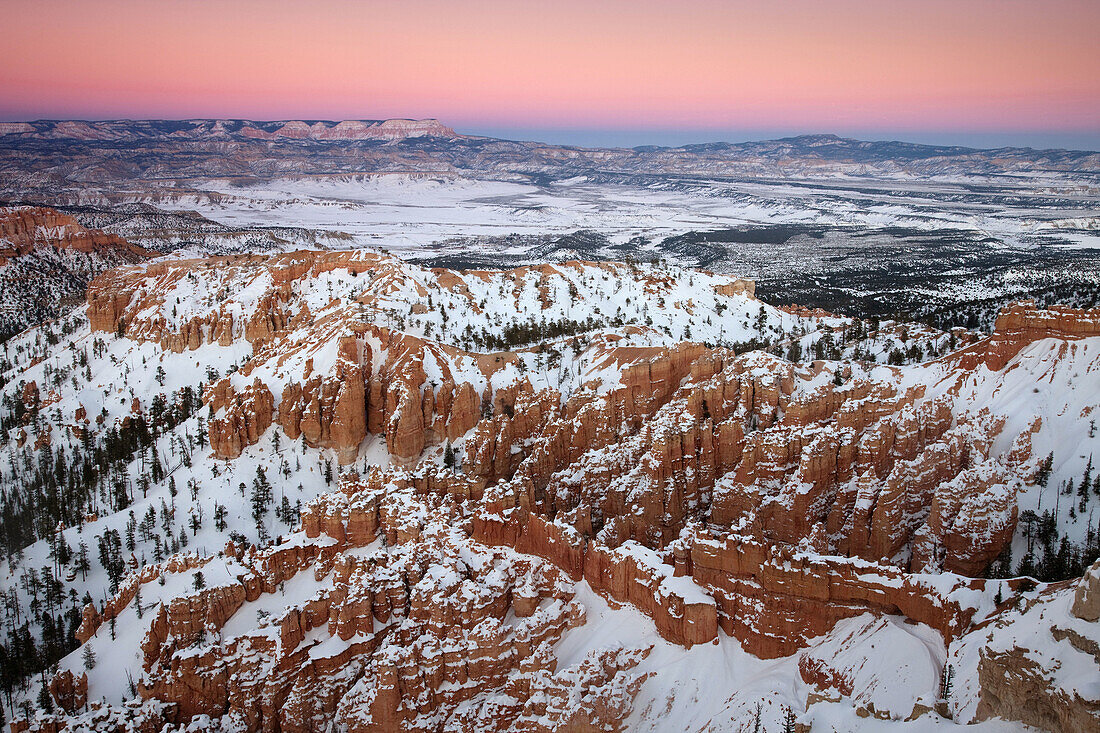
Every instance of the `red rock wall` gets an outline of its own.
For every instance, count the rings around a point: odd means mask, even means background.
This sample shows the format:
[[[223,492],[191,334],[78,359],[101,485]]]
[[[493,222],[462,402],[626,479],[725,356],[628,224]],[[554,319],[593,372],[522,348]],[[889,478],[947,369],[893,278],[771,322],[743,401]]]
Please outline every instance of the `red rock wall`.
[[[0,210],[0,266],[6,264],[9,259],[30,253],[37,247],[51,247],[58,250],[67,249],[87,254],[96,252],[120,254],[129,261],[142,260],[154,254],[115,235],[111,235],[97,229],[86,229],[72,217],[52,209],[41,207],[14,207]]]
[[[1077,309],[1054,305],[1048,309],[1037,309],[1033,301],[1022,301],[1003,308],[996,319],[994,332],[990,337],[947,357],[948,361],[960,369],[973,370],[980,364],[985,364],[990,370],[1001,370],[1025,345],[1041,339],[1050,338],[1069,340],[1100,336],[1100,309]]]
[[[274,400],[270,391],[258,378],[250,385],[239,392],[235,391],[227,377],[210,388],[204,397],[212,415],[208,424],[208,438],[215,457],[229,459],[238,457],[245,447],[256,443],[273,421]]]
[[[711,592],[718,604],[719,622],[724,631],[740,640],[747,651],[767,659],[792,654],[809,639],[827,632],[841,619],[870,611],[887,614],[900,614],[939,630],[949,640],[968,626],[973,610],[961,607],[938,589],[921,583],[920,577],[883,565],[845,558],[800,556],[786,549],[739,538],[712,539],[701,535],[691,545],[693,579]],[[958,578],[953,585],[980,589],[984,581]]]

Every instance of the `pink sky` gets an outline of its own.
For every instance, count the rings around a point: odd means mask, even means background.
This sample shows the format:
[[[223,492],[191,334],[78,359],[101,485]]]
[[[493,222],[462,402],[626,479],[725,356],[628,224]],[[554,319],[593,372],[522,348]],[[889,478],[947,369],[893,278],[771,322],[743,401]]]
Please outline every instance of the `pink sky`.
[[[457,127],[688,129],[779,128],[790,129],[1099,131],[1100,127],[1100,1],[882,0],[727,2],[395,0],[391,2],[159,0],[0,0],[7,31],[0,52],[0,118],[108,118],[244,117],[253,119],[438,117]]]

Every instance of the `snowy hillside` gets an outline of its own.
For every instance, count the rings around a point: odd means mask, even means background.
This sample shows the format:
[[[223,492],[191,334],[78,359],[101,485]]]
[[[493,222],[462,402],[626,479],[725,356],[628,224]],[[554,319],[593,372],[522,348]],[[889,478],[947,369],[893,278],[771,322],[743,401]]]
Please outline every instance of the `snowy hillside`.
[[[669,265],[571,262],[494,271],[431,270],[363,250],[160,260],[111,270],[91,284],[85,306],[4,343],[0,473],[4,536],[6,715],[59,705],[78,730],[112,719],[175,730],[320,730],[335,714],[340,730],[474,730],[485,719],[509,720],[514,729],[745,730],[780,730],[787,719],[822,729],[941,730],[1015,712],[1006,690],[999,705],[975,693],[984,643],[983,628],[1016,628],[1032,606],[1062,609],[1074,579],[1097,557],[1100,513],[1100,433],[1100,316],[1094,311],[1007,310],[993,337],[773,307],[755,298],[752,281]],[[1077,700],[1057,698],[1055,679],[1049,708],[1058,721],[1096,713],[1097,690],[1080,685]],[[1043,638],[1039,655],[1069,664],[1077,653]],[[1084,639],[1100,639],[1095,618],[1065,622]],[[1014,730],[1034,721],[1016,715],[975,729]]]

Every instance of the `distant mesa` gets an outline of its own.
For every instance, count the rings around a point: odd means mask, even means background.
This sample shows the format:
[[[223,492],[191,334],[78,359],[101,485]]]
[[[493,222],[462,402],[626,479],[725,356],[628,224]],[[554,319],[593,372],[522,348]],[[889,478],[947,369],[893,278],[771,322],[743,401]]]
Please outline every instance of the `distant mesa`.
[[[30,124],[23,122],[0,122],[0,135],[17,134],[34,132],[35,128]]]
[[[253,139],[300,139],[334,141],[376,140],[393,141],[422,137],[461,138],[454,130],[435,119],[414,120],[410,119],[323,121],[307,121],[297,120],[264,122],[226,119],[212,120],[195,119],[184,121],[130,121],[126,120],[96,121],[71,120],[0,123],[0,135],[29,134],[50,139],[107,140],[131,137],[181,139],[203,139],[212,137],[237,136]]]

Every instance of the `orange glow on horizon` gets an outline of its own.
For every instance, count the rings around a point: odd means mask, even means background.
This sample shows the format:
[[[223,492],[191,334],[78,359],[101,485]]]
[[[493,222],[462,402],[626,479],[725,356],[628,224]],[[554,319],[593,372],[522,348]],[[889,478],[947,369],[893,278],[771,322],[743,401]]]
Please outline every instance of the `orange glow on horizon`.
[[[172,0],[150,1],[0,0],[8,27],[19,28],[0,51],[0,117],[13,120],[52,117],[245,117],[255,119],[437,117],[450,124],[692,128],[859,125],[865,128],[1100,129],[1100,46],[1094,39],[1100,24],[1100,3],[1065,0],[1044,3],[1015,0],[866,0],[765,2],[578,2],[408,0],[401,3],[324,0],[312,3]]]

